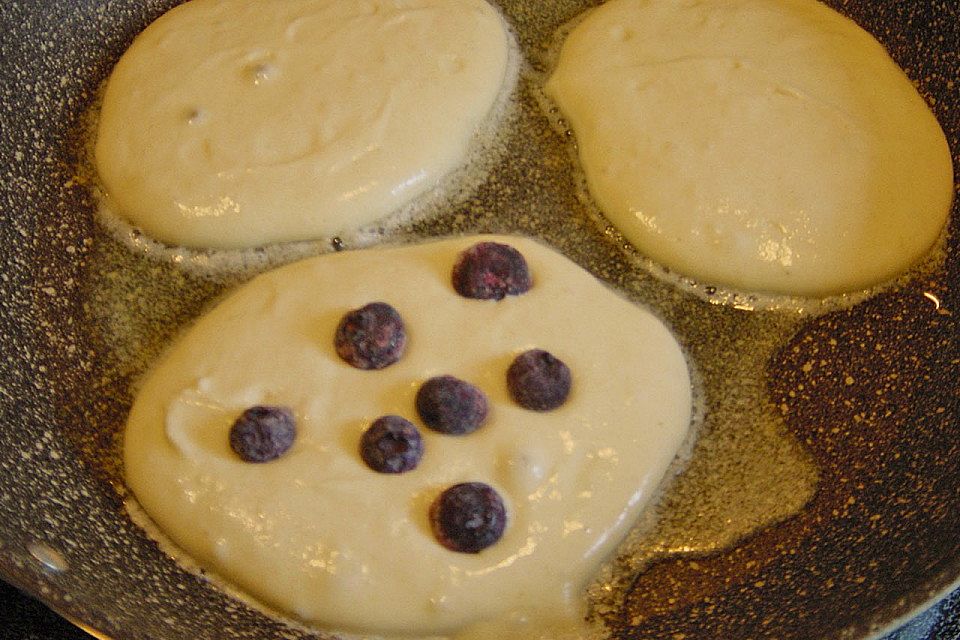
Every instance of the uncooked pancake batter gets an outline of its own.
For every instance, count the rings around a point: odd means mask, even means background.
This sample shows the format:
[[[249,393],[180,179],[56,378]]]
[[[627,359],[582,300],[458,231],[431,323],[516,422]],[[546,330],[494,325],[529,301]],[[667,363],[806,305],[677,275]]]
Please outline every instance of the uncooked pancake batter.
[[[610,0],[587,15],[569,34],[545,91],[556,100],[575,131],[588,188],[600,209],[640,251],[672,270],[710,284],[720,284],[738,289],[813,296],[852,291],[880,283],[913,265],[935,243],[948,215],[953,191],[952,164],[945,136],[922,98],[877,41],[851,21],[815,0]]]
[[[239,248],[281,241],[323,238],[349,232],[384,217],[438,184],[440,178],[463,163],[472,139],[490,112],[506,80],[510,39],[499,13],[483,0],[192,0],[169,11],[140,34],[115,67],[106,87],[95,150],[97,168],[111,208],[152,237],[169,244],[201,248]]]
[[[690,379],[683,354],[668,330],[653,315],[617,296],[569,260],[529,239],[493,236],[446,240],[417,246],[338,253],[307,260],[259,276],[208,312],[179,340],[145,378],[130,414],[125,437],[125,470],[130,489],[158,526],[193,559],[266,603],[326,628],[373,633],[502,638],[558,637],[582,615],[583,589],[647,504],[687,435],[691,416]],[[501,494],[509,518],[502,539],[478,554],[458,553],[444,548],[431,533],[428,508],[444,488],[460,482],[484,482]],[[375,301],[386,301],[403,317],[407,339],[402,359],[380,370],[363,370],[346,363],[335,353],[333,337],[343,313]],[[528,292],[498,301],[462,298],[451,285],[451,270],[460,253],[481,239],[511,244],[526,257],[534,283]],[[414,399],[425,379],[449,374],[475,384],[489,399],[489,412],[481,428],[464,435],[447,435],[423,426]],[[532,348],[547,349],[568,364],[575,383],[564,404],[550,411],[525,410],[510,399],[505,374],[516,355]],[[290,406],[297,422],[297,438],[285,455],[264,464],[246,463],[231,451],[228,434],[234,420],[251,405]],[[364,463],[357,449],[362,434],[377,417],[398,414],[419,426],[424,446],[419,466],[402,474],[379,474]]]

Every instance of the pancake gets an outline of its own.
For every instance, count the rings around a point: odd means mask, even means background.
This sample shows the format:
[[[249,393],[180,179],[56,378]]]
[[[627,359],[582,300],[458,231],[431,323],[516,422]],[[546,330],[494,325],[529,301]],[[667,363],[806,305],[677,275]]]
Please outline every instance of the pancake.
[[[690,378],[684,356],[668,329],[651,313],[619,297],[571,261],[533,241],[516,237],[480,236],[396,248],[337,253],[302,261],[257,277],[204,315],[145,377],[129,416],[124,439],[126,480],[140,504],[162,531],[193,560],[266,604],[323,628],[362,633],[413,635],[446,634],[477,638],[528,638],[543,631],[579,633],[586,585],[655,495],[686,436],[692,419]],[[475,554],[448,550],[432,533],[428,508],[444,488],[463,482],[486,482],[503,497],[508,523],[500,541]],[[363,370],[346,363],[334,348],[334,336],[343,314],[374,301],[389,303],[401,316],[407,335],[401,359],[380,370]],[[497,301],[458,296],[451,283],[451,269],[462,251],[481,240],[510,244],[524,254],[534,281],[529,291]],[[475,385],[489,400],[489,415],[481,427],[466,435],[447,435],[423,426],[415,408],[415,396],[426,379],[449,374]],[[568,365],[573,383],[565,403],[549,411],[526,410],[511,398],[506,374],[516,354],[535,348],[547,350]],[[231,450],[229,432],[236,417],[256,404],[288,406],[297,422],[297,438],[287,453],[263,465],[245,462]],[[398,474],[380,474],[367,467],[358,449],[362,434],[380,415],[404,416],[422,432],[423,455],[416,469]]]
[[[590,195],[605,215],[639,251],[670,270],[704,283],[746,291],[817,297],[863,289],[886,281],[918,262],[937,240],[948,216],[953,190],[952,163],[945,136],[922,98],[877,41],[851,21],[815,0],[612,0],[589,12],[567,37],[546,88],[573,128]]]
[[[511,39],[497,10],[482,0],[418,0],[399,3],[377,0],[190,0],[163,15],[138,36],[113,70],[105,91],[95,147],[96,168],[106,191],[108,208],[159,242],[195,248],[244,248],[284,241],[319,239],[352,232],[394,212],[436,186],[442,177],[461,166],[506,82]]]

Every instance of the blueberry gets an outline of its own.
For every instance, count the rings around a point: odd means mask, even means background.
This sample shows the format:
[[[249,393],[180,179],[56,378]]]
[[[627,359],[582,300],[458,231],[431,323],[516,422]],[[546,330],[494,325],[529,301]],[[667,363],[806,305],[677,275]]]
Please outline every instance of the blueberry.
[[[365,463],[373,470],[382,473],[401,473],[415,469],[423,455],[424,447],[419,430],[411,423],[402,417],[394,415],[386,415],[375,420],[362,436],[360,444],[360,454]]]
[[[406,343],[406,334],[403,320],[397,311],[390,305],[382,302],[374,302],[345,314],[338,325],[335,336],[335,347],[338,354],[344,361],[354,367],[367,370],[384,368],[398,361],[403,354]]]
[[[485,483],[477,482],[467,482],[448,487],[431,505],[429,515],[433,532],[440,544],[453,551],[467,553],[476,553],[496,543],[502,536],[506,526],[507,516],[504,504],[497,491]]]
[[[468,298],[501,300],[507,295],[519,295],[529,290],[531,286],[531,278],[526,261],[520,252],[508,245],[492,242],[481,242],[463,251],[453,267],[452,282],[455,289],[460,295]]]
[[[289,408],[274,406],[253,406],[244,411],[233,424],[229,433],[230,446],[237,455],[246,462],[263,463],[278,458],[290,449],[296,436],[295,420],[292,412]]]
[[[442,433],[454,435],[468,434],[479,428],[486,418],[488,411],[488,403],[485,394],[479,389],[471,384],[450,375],[445,375],[428,379],[420,388],[415,399],[416,408],[421,418],[428,427]]]
[[[572,383],[570,370],[563,362],[548,352],[540,349],[533,349],[525,352],[516,357],[507,372],[507,385],[512,398],[522,407],[533,410],[542,411],[555,409],[565,402],[570,392]]]

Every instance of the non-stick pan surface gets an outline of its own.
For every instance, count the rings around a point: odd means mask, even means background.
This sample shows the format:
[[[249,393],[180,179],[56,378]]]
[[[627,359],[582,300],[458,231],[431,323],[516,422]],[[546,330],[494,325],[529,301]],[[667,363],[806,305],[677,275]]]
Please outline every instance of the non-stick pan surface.
[[[436,218],[391,232],[390,241],[474,231],[514,232],[542,238],[639,303],[649,304],[673,327],[704,379],[707,419],[689,471],[670,494],[658,528],[617,562],[619,597],[596,602],[595,612],[622,638],[747,639],[866,638],[950,588],[960,576],[960,290],[957,208],[940,255],[902,281],[849,307],[817,314],[783,310],[744,310],[677,287],[656,276],[578,200],[564,137],[552,129],[534,96],[553,31],[584,8],[571,0],[537,3],[503,2],[529,65],[517,91],[519,108],[505,126],[504,155],[488,181]],[[164,0],[39,0],[0,3],[0,109],[3,195],[0,210],[0,574],[75,619],[116,638],[242,638],[299,637],[302,633],[224,594],[201,577],[181,569],[127,517],[119,465],[119,436],[136,380],[168,341],[226,287],[249,274],[215,279],[170,257],[150,257],[100,228],[84,162],[84,143],[99,88],[122,51],[145,25],[175,2]],[[882,41],[928,99],[957,154],[960,131],[960,12],[954,0],[831,1]],[[638,575],[639,555],[654,562]]]

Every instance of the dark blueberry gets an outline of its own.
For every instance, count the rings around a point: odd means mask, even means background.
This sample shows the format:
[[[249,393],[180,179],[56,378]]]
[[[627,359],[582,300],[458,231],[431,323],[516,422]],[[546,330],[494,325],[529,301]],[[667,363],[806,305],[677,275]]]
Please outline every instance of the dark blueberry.
[[[519,405],[528,409],[542,411],[555,409],[565,402],[570,392],[572,383],[570,370],[563,362],[548,352],[538,349],[534,349],[525,352],[516,357],[507,372],[507,383],[510,394]]]
[[[289,408],[273,406],[253,406],[242,413],[232,425],[229,435],[230,446],[237,455],[245,461],[259,463],[271,461],[286,453],[293,444],[296,434],[295,420],[292,412]]]
[[[411,423],[402,417],[394,415],[386,415],[375,420],[362,436],[360,444],[360,454],[365,463],[373,470],[382,473],[401,473],[415,469],[423,455],[424,447],[419,430]]]
[[[520,252],[510,246],[493,242],[481,242],[463,251],[453,267],[452,282],[455,289],[460,295],[468,298],[501,300],[507,295],[519,295],[529,290],[531,286],[531,278],[526,261]]]
[[[403,321],[398,312],[390,305],[382,302],[373,302],[344,315],[337,328],[335,336],[335,347],[339,356],[350,365],[360,369],[381,369],[398,361],[403,354],[406,343],[406,334]]]
[[[485,394],[479,389],[469,383],[449,375],[445,375],[428,379],[418,391],[415,402],[418,413],[428,427],[445,434],[460,435],[471,433],[481,426],[487,416],[488,404]]]
[[[500,496],[495,489],[484,483],[478,482],[467,482],[448,487],[431,505],[429,515],[433,532],[438,541],[445,547],[453,551],[467,553],[476,553],[496,543],[502,536],[506,526],[507,518],[506,509]]]

